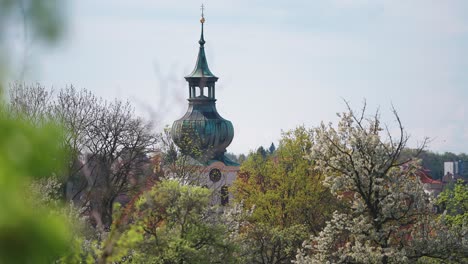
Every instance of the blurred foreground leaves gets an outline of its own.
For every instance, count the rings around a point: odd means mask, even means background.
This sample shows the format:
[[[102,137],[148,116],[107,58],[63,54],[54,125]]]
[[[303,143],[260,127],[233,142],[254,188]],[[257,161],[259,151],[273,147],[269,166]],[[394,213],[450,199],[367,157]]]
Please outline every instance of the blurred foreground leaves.
[[[0,105],[0,263],[50,263],[66,252],[70,239],[70,230],[65,216],[55,211],[51,211],[47,207],[34,202],[37,198],[30,190],[30,185],[33,180],[54,175],[60,175],[66,155],[59,143],[62,136],[62,129],[53,123],[45,122],[39,127],[35,126],[20,118],[12,118],[4,108]]]
[[[14,72],[9,72],[14,64],[21,60],[22,67],[31,62],[26,62],[25,58],[29,55],[28,49],[39,42],[50,46],[62,38],[65,28],[67,15],[65,11],[69,1],[53,0],[0,0],[0,93],[4,85],[3,81],[9,77]],[[20,46],[24,46],[23,55],[15,54]]]

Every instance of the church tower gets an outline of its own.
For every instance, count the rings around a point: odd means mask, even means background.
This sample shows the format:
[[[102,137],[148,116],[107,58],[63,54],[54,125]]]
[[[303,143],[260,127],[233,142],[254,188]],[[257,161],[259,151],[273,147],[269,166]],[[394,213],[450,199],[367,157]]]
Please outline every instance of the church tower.
[[[234,129],[231,122],[221,117],[216,109],[215,84],[218,79],[209,69],[205,53],[204,26],[205,19],[202,13],[201,24],[201,36],[199,42],[200,47],[196,64],[194,70],[185,78],[188,83],[189,105],[186,114],[180,119],[174,122],[172,128],[172,137],[175,143],[181,150],[185,154],[189,155],[202,163],[206,163],[215,160],[227,163],[233,163],[224,154],[227,148],[232,141],[234,136]]]
[[[216,106],[215,85],[218,79],[209,68],[205,52],[204,27],[205,20],[202,5],[201,30],[201,34],[199,42],[199,49],[197,61],[195,67],[191,73],[185,77],[188,84],[188,109],[185,115],[181,118],[173,123],[171,133],[174,143],[180,148],[181,152],[192,157],[200,163],[204,170],[207,178],[205,186],[220,190],[221,196],[221,203],[225,203],[222,196],[227,197],[227,188],[235,178],[240,165],[228,159],[225,155],[226,149],[232,141],[234,136],[234,129],[231,122],[221,117],[217,111]]]

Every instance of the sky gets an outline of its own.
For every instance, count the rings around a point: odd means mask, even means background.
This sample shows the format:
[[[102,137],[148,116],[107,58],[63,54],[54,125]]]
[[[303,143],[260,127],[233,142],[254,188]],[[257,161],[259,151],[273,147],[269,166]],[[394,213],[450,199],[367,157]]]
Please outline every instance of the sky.
[[[219,77],[216,94],[218,112],[233,123],[236,136],[227,151],[239,154],[278,142],[282,132],[299,126],[314,127],[323,122],[337,122],[336,113],[346,111],[345,99],[358,111],[366,99],[370,115],[379,107],[384,122],[392,129],[396,128],[395,118],[391,114],[392,105],[397,110],[405,129],[411,137],[410,146],[414,147],[427,136],[431,139],[428,149],[439,152],[468,152],[468,18],[468,0],[309,0],[279,1],[269,0],[247,1],[205,0],[205,50],[211,71]],[[169,1],[151,0],[69,0],[66,15],[65,36],[56,46],[50,47],[23,41],[21,33],[16,35],[13,57],[26,59],[17,59],[10,80],[23,79],[29,82],[37,82],[55,89],[71,84],[79,88],[85,88],[108,100],[116,98],[132,101],[138,114],[151,119],[158,131],[184,115],[187,109],[188,88],[184,78],[194,67],[198,50],[198,41],[200,33],[200,1],[186,0]]]

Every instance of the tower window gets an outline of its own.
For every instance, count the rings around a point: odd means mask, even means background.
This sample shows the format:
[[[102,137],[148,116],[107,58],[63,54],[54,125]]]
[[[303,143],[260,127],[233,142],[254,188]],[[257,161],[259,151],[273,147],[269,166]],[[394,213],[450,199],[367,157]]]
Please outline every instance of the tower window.
[[[228,204],[229,202],[229,195],[228,186],[224,185],[225,186],[222,186],[220,191],[221,205],[224,206]]]

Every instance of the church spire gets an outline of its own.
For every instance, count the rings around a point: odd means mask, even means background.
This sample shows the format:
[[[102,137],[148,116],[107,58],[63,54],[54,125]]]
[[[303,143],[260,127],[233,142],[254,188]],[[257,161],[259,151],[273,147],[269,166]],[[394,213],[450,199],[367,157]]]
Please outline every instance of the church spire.
[[[185,77],[190,84],[198,87],[202,86],[206,87],[206,84],[216,82],[218,78],[210,71],[208,65],[204,48],[205,43],[204,34],[204,25],[205,21],[204,12],[204,7],[202,4],[201,10],[202,10],[200,22],[201,24],[201,34],[199,42],[200,45],[199,50],[197,61],[194,69],[189,75]]]
[[[204,6],[202,3],[201,10],[201,20],[200,18],[201,26],[201,36],[199,42],[200,46],[204,46],[205,42],[204,37],[204,25],[205,21],[204,14]]]

